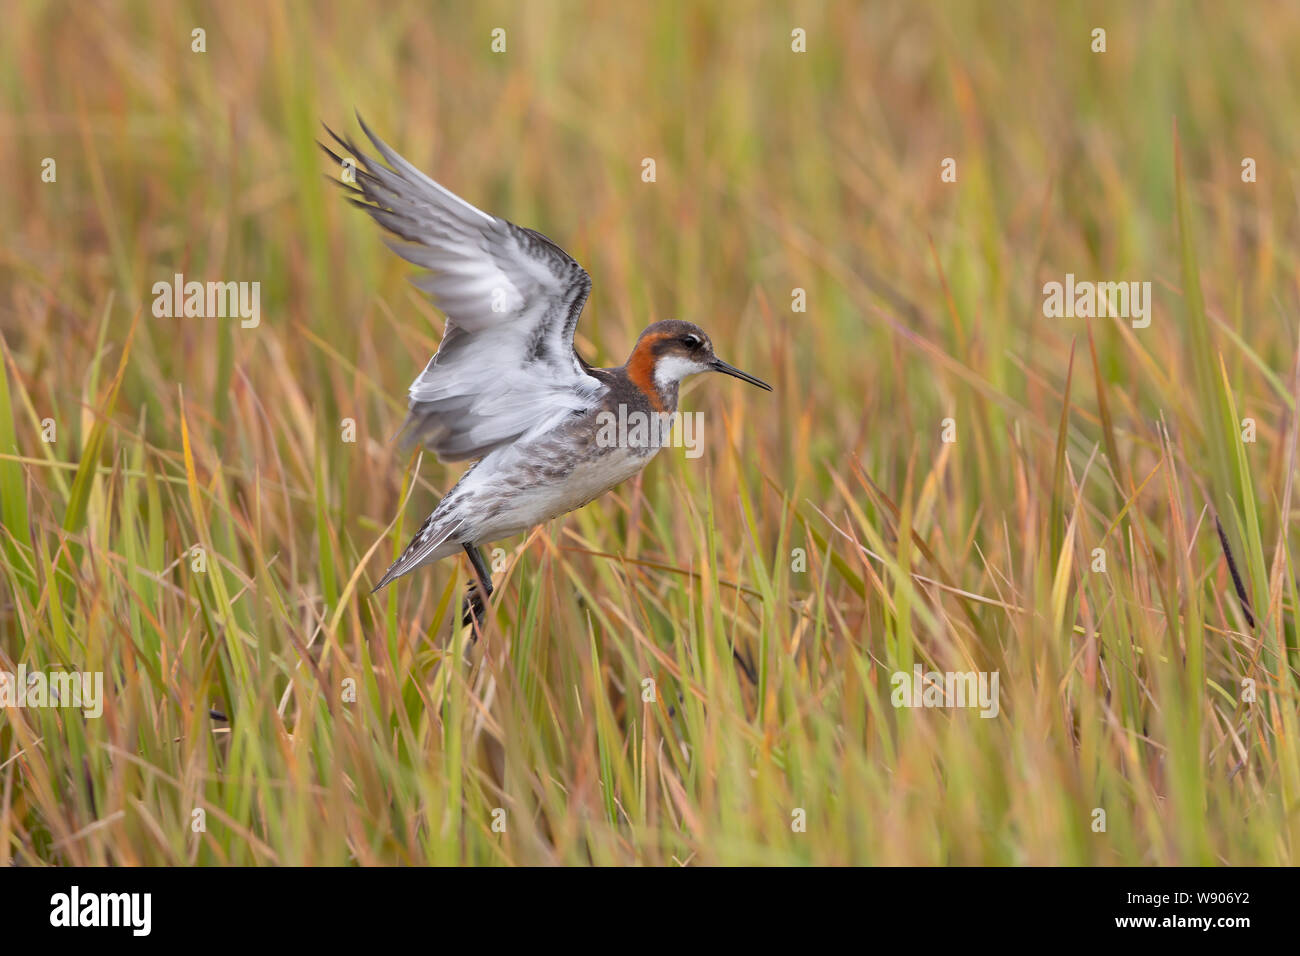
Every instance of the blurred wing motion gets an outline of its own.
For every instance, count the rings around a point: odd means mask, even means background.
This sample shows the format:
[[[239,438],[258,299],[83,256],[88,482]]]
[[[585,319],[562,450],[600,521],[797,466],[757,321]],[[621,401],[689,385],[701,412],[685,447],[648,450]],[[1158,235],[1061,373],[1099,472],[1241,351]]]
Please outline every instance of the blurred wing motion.
[[[411,386],[408,414],[402,430],[405,442],[425,444],[445,462],[476,458],[534,431],[543,431],[565,415],[591,408],[603,387],[573,350],[574,329],[590,290],[590,277],[575,260],[541,234],[484,213],[434,182],[384,143],[361,121],[362,128],[387,165],[357,150],[353,144],[328,131],[357,164],[353,202],[402,241],[384,240],[399,256],[430,271],[413,280],[448,318],[439,350]],[[322,145],[333,159],[344,160]]]

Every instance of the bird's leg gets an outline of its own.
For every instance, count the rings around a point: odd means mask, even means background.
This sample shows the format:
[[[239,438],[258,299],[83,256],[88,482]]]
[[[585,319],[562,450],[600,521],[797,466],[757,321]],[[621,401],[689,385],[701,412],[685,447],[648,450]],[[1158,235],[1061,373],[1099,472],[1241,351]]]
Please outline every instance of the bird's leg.
[[[486,607],[486,601],[491,598],[493,591],[490,574],[480,548],[472,544],[466,542],[463,547],[467,554],[475,574],[476,580],[470,582],[463,605],[462,625],[469,625],[472,619],[478,625],[473,636],[477,641],[477,633],[483,629]]]

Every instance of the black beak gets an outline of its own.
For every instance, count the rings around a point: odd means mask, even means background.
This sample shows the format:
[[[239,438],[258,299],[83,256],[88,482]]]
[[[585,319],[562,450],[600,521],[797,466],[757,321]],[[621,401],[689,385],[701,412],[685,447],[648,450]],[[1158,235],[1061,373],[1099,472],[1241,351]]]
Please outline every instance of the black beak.
[[[771,386],[757,378],[728,364],[720,359],[716,358],[709,365],[714,370],[732,376],[769,391],[773,390]]]

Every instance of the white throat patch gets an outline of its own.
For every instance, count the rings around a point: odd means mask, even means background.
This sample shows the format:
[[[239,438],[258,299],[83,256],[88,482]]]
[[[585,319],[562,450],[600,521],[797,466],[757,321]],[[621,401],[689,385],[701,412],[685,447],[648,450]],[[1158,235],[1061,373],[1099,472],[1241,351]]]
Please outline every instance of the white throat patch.
[[[687,376],[708,371],[710,366],[685,357],[676,355],[670,355],[659,359],[655,367],[654,379],[657,387],[663,389],[670,385],[678,383]]]

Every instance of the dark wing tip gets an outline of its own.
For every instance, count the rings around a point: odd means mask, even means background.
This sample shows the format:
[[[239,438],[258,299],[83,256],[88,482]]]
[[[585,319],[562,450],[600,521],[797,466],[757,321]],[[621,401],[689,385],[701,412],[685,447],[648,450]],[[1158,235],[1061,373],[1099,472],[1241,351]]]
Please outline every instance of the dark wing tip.
[[[356,154],[355,145],[349,140],[341,136],[325,123],[322,120],[321,125],[329,135],[340,147],[350,153]]]
[[[359,124],[362,130],[365,134],[377,148],[381,147],[381,142],[368,125],[360,114],[359,109],[355,109],[354,113]]]
[[[353,171],[358,180],[362,180],[379,185],[381,181],[368,170],[371,164],[370,158],[356,148],[354,143],[340,136],[322,122],[322,125],[342,150],[351,158]],[[341,167],[347,164],[347,159],[338,153],[329,145],[317,139],[316,143],[323,153]],[[364,192],[358,185],[335,179],[351,191]]]

